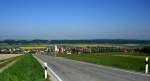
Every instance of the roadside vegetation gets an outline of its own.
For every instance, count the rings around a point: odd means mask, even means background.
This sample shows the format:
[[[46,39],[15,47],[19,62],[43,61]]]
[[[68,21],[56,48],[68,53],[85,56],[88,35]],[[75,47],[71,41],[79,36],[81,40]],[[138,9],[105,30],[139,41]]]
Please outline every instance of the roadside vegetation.
[[[44,79],[44,74],[43,69],[40,65],[32,56],[33,55],[22,55],[24,56],[20,56],[20,60],[16,62],[13,66],[10,67],[0,74],[0,81],[49,81]]]
[[[111,52],[109,53],[101,53],[85,54],[72,54],[68,55],[66,54],[57,54],[57,56],[62,57],[64,57],[70,59],[81,61],[92,63],[97,64],[109,66],[114,67],[120,68],[124,69],[137,71],[144,72],[145,68],[145,57],[147,57],[147,55],[144,53],[131,53],[115,52]],[[150,58],[150,56],[148,56],[149,58]]]
[[[7,59],[1,60],[0,61],[0,69],[8,64],[13,61],[17,59],[18,58],[20,57],[18,56],[16,57],[12,57]]]
[[[143,47],[141,51],[150,55],[150,46],[146,46],[144,47]]]

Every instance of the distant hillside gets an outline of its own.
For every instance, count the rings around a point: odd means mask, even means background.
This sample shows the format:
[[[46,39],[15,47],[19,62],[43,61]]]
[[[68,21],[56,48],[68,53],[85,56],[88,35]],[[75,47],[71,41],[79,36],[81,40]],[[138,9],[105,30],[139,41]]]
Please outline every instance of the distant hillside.
[[[150,40],[133,40],[119,39],[94,39],[92,40],[29,40],[31,41],[27,40],[6,40],[0,41],[0,43],[15,44],[34,44],[32,43],[37,44],[101,44],[105,43],[116,44],[132,44],[130,43],[135,44],[150,44]]]

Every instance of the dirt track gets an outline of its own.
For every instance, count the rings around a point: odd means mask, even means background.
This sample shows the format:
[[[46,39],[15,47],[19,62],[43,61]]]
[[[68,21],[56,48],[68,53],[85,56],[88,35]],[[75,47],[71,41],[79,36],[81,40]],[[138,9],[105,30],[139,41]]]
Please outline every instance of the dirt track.
[[[0,60],[6,59],[9,58],[19,56],[23,54],[0,54]]]

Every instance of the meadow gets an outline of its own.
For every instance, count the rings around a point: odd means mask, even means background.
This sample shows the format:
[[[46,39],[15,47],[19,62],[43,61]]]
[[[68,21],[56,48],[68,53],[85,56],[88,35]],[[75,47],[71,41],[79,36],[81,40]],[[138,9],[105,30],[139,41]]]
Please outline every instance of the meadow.
[[[124,69],[136,71],[144,72],[145,68],[145,58],[148,57],[150,58],[150,56],[145,55],[147,54],[141,53],[131,53],[115,52],[112,52],[108,53],[103,53],[87,54],[69,54],[71,55],[63,54],[57,54],[58,57],[62,57],[74,60],[82,61],[91,63],[103,65],[108,66],[119,68]]]
[[[112,44],[108,43],[96,44],[79,44],[81,43],[73,44],[38,44],[34,43],[28,44],[12,44],[12,45],[5,43],[0,43],[0,48],[11,48],[18,47],[22,48],[26,48],[30,47],[28,48],[34,47],[32,48],[39,47],[44,47],[42,48],[49,47],[54,47],[55,45],[62,46],[62,45],[68,47],[97,47],[95,46],[104,47],[136,47],[140,48],[138,47],[150,46],[150,44]]]

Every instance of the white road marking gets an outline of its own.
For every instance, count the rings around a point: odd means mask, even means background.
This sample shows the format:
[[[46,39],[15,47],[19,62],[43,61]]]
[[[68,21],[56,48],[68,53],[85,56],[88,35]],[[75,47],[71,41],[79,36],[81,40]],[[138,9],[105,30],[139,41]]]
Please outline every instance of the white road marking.
[[[55,76],[58,81],[63,81],[53,70],[49,67],[46,68]],[[32,56],[35,57],[40,63],[40,65],[41,63],[43,67],[44,65],[44,61],[43,61],[34,55]]]
[[[138,72],[130,71],[118,68],[116,68],[109,66],[99,65],[86,62],[78,61],[78,62],[87,64],[91,65],[95,65],[96,66],[110,69],[114,70],[118,71],[116,70],[129,73],[137,75],[146,76],[150,77],[150,75],[148,74]],[[78,60],[74,60],[70,59],[68,60],[76,61]],[[60,58],[62,58],[61,56]]]

